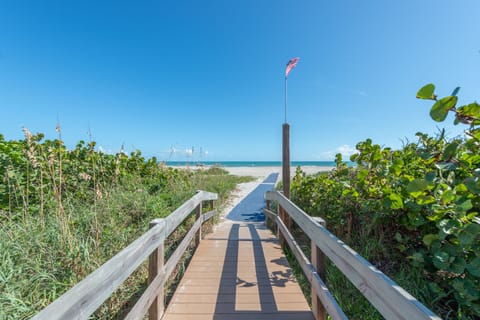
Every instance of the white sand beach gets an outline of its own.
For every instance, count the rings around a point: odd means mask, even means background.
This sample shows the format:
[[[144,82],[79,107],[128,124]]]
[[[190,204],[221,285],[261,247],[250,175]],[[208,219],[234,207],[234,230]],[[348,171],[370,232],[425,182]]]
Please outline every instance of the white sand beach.
[[[282,168],[278,166],[265,167],[261,166],[255,166],[249,167],[246,166],[242,167],[221,167],[226,170],[233,175],[246,176],[250,176],[260,178],[266,178],[269,174],[274,173],[279,173],[279,182],[282,178]],[[301,169],[308,175],[313,174],[324,171],[330,171],[335,167],[319,166],[302,166]],[[297,167],[291,167],[290,174],[292,178],[295,174]]]
[[[220,216],[223,217],[227,214],[264,180],[266,177],[272,173],[280,173],[276,183],[282,180],[282,167],[278,166],[254,166],[228,167],[221,167],[230,173],[229,174],[240,176],[250,176],[255,178],[255,180],[250,182],[237,184],[237,189],[233,191],[227,204],[221,209]],[[301,166],[301,169],[308,175],[331,170],[335,167],[329,166]],[[208,167],[200,167],[190,166],[188,169],[195,170],[205,169]],[[297,167],[291,166],[291,178],[294,177]],[[186,169],[188,168],[185,166],[171,166],[180,169]]]
[[[220,216],[223,217],[227,214],[244,198],[252,191],[271,173],[279,173],[277,184],[282,178],[282,167],[222,167],[232,175],[245,176],[251,176],[256,178],[254,181],[238,184],[236,190],[232,192],[229,201],[225,207],[221,208]],[[301,166],[302,170],[307,174],[313,174],[324,171],[329,171],[333,169],[333,167],[309,166]],[[291,167],[291,177],[295,176],[296,167]]]

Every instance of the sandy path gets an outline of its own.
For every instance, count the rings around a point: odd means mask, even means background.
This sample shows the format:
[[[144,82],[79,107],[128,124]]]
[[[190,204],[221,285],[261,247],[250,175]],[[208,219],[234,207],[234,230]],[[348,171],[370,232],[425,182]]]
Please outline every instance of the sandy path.
[[[281,167],[222,167],[232,175],[249,176],[256,178],[256,180],[250,182],[238,184],[236,190],[233,191],[226,204],[223,208],[220,209],[221,222],[225,216],[253,190],[271,173],[280,173],[277,182],[281,181],[282,177]],[[306,174],[314,174],[323,171],[329,171],[334,167],[307,166],[303,166],[302,169]],[[295,176],[296,167],[291,167],[291,177]]]
[[[244,176],[262,177],[265,178],[268,174],[276,172],[280,174],[279,177],[279,182],[282,178],[282,167],[221,167],[226,170],[227,170],[230,174]],[[328,171],[334,168],[333,167],[311,166],[301,166],[302,170],[308,175],[317,173],[323,171]],[[290,174],[292,178],[295,174],[297,167],[291,167]]]
[[[226,204],[219,208],[221,220],[222,222],[225,216],[253,190],[271,173],[280,173],[276,183],[282,180],[282,168],[277,166],[270,167],[221,167],[233,175],[244,176],[250,176],[255,178],[255,180],[250,182],[238,184],[236,189],[231,194]],[[329,171],[333,169],[333,167],[321,166],[301,166],[302,170],[307,174],[314,174],[323,171]],[[296,171],[296,167],[291,167],[291,178],[293,178]],[[194,170],[201,169],[196,167],[189,167],[189,169]],[[172,166],[181,169],[187,167],[181,166]]]

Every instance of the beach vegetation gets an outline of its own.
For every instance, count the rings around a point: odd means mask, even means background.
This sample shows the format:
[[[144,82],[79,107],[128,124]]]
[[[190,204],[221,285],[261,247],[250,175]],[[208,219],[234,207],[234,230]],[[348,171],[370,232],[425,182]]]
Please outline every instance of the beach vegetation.
[[[336,158],[336,168],[327,174],[308,176],[298,169],[292,183],[292,199],[311,215],[324,217],[329,229],[436,313],[447,319],[472,319],[480,317],[480,105],[475,102],[457,107],[459,87],[446,97],[438,98],[433,83],[419,89],[417,98],[432,100],[430,115],[434,121],[443,122],[450,113],[454,118],[454,124],[465,125],[465,136],[448,138],[443,130],[433,137],[419,131],[416,142],[405,143],[401,149],[397,150],[375,144],[370,138],[356,144],[357,153],[349,158],[357,166],[347,167],[339,154]],[[360,294],[353,286],[348,286],[334,266],[328,265],[327,278],[333,292],[348,315],[354,318],[369,318],[373,311],[360,300],[350,298]]]
[[[33,134],[24,127],[25,138],[20,140],[7,140],[0,134],[0,319],[25,319],[30,318],[129,244],[148,229],[150,220],[167,216],[199,189],[219,193],[218,208],[239,183],[251,178],[233,176],[220,168],[186,170],[168,167],[161,164],[154,158],[145,158],[139,150],[126,154],[122,149],[114,155],[98,151],[95,141],[80,141],[74,148],[68,149],[63,143],[58,126],[58,139],[46,140],[41,133]],[[147,265],[142,265],[93,316],[98,319],[121,318],[146,287]],[[166,245],[166,254],[170,254],[189,226],[185,225],[180,227]],[[179,268],[184,269],[187,262],[183,261]]]

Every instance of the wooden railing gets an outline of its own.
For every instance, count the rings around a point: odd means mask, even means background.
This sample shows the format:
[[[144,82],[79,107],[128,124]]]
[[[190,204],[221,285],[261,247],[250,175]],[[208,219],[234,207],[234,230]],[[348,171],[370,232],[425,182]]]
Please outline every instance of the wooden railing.
[[[113,292],[119,286],[149,257],[149,285],[126,317],[126,319],[142,319],[147,312],[149,312],[149,318],[157,320],[162,317],[164,310],[164,293],[163,286],[176,267],[182,256],[194,237],[197,246],[201,239],[201,227],[203,223],[215,215],[216,211],[202,212],[202,202],[211,201],[213,210],[213,201],[217,199],[217,194],[202,191],[198,191],[195,195],[164,219],[157,219],[151,222],[149,230],[75,286],[45,308],[33,318],[37,320],[72,319],[87,319]],[[166,262],[164,264],[164,240],[196,209],[196,221],[178,246]]]
[[[271,191],[264,194],[268,204],[265,212],[266,218],[276,224],[281,243],[286,243],[293,252],[305,275],[311,282],[312,310],[316,319],[325,319],[327,313],[334,319],[348,319],[325,284],[325,263],[324,258],[328,257],[335,265],[356,287],[367,300],[387,319],[441,319],[388,277],[326,229],[324,219],[314,219],[307,214],[278,191]],[[310,261],[304,254],[284,222],[287,221],[287,226],[290,218],[296,223],[311,240],[312,254]],[[270,201],[278,202],[280,216],[270,210]]]

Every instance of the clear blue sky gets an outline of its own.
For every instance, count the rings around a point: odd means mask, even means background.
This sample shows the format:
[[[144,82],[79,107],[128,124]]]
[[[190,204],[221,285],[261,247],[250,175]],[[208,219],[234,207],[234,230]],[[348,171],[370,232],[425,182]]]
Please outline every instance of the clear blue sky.
[[[178,150],[170,159],[182,160],[193,145],[195,159],[202,147],[203,160],[281,160],[281,126],[283,122],[285,64],[291,57],[302,58],[290,75],[288,121],[291,126],[291,160],[330,160],[337,150],[349,151],[359,141],[369,137],[383,146],[400,147],[404,138],[412,140],[417,131],[436,133],[438,124],[429,118],[430,102],[415,99],[416,91],[425,83],[434,82],[440,95],[448,95],[457,86],[461,86],[460,103],[472,102],[480,97],[480,0],[336,1],[231,0],[187,1],[182,0],[132,1],[12,1],[0,0],[0,132],[8,139],[21,139],[23,126],[52,138],[56,137],[55,126],[59,118],[65,143],[72,148],[78,140],[88,140],[88,131],[105,151],[117,152],[123,143],[127,151],[139,148],[146,155],[169,159],[172,147]],[[452,136],[461,132],[449,118],[443,126]]]

